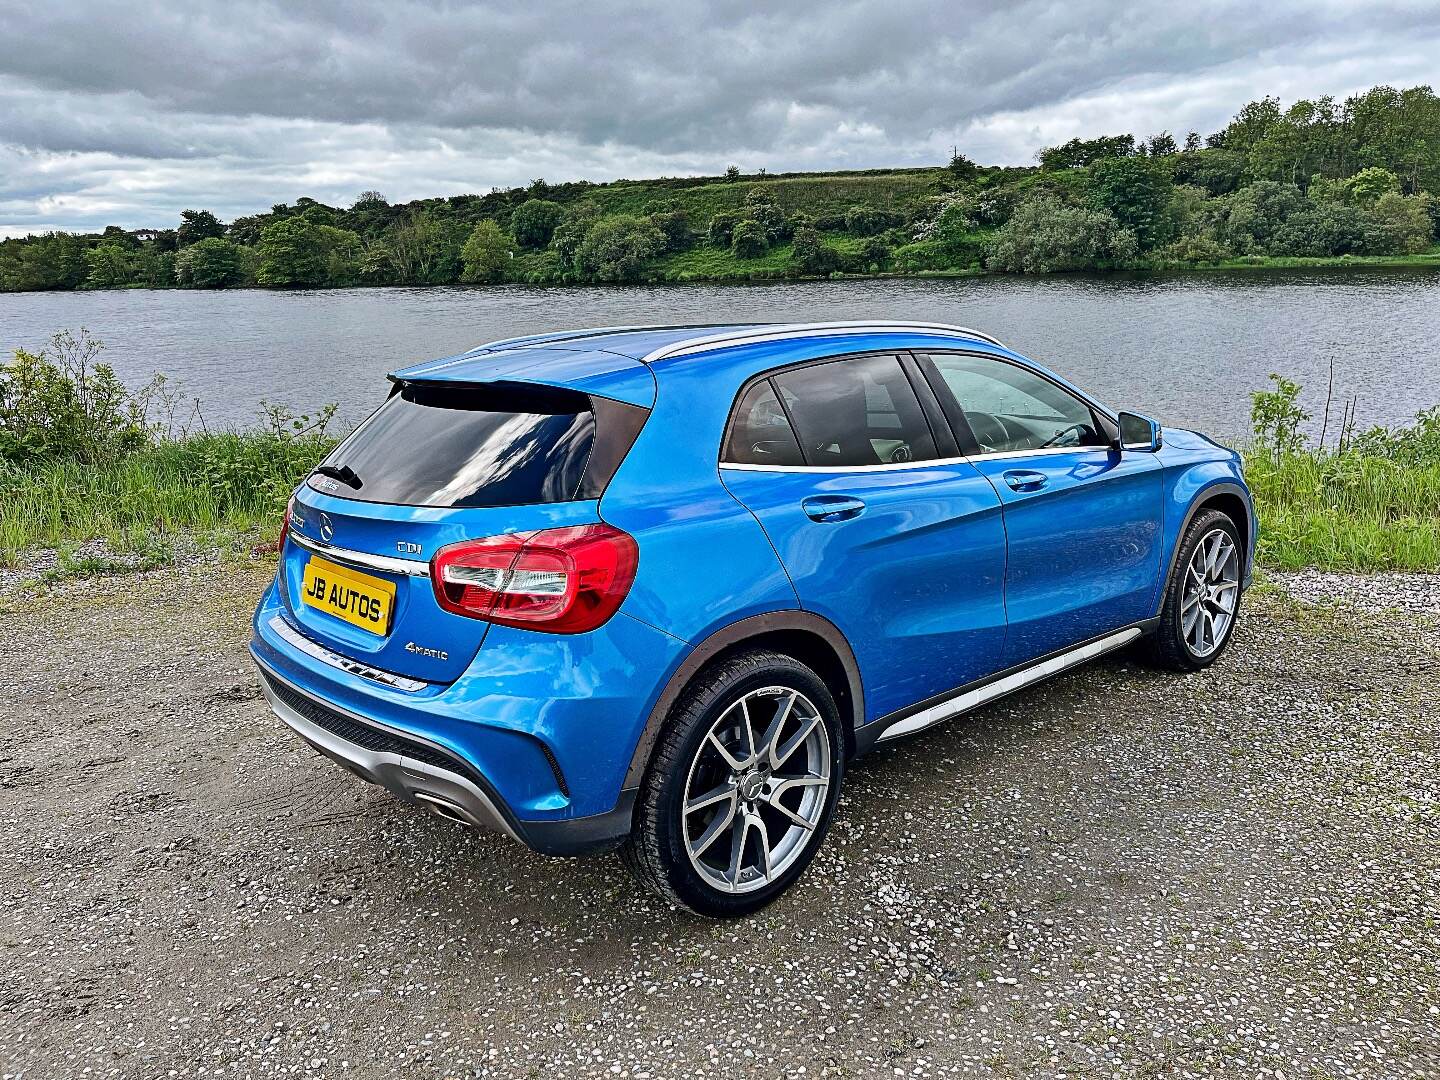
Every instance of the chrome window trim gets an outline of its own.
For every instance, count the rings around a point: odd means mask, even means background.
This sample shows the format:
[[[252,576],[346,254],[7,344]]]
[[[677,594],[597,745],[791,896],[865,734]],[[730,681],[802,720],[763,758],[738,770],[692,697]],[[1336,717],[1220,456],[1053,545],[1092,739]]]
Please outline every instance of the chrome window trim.
[[[984,342],[1003,348],[1003,344],[992,336],[969,328],[948,324],[876,320],[782,324],[760,324],[751,332],[731,332],[688,339],[657,348],[639,359],[647,365],[656,361],[715,350],[735,345],[757,344],[803,337],[835,336],[841,333],[875,331],[893,333],[932,334]]]
[[[950,457],[907,462],[890,462],[871,465],[823,466],[801,466],[736,463],[720,461],[719,468],[728,470],[762,472],[824,473],[864,473],[888,471],[914,470],[965,463],[970,460],[963,456]]]
[[[1110,452],[1115,448],[1108,444],[1105,445],[1081,445],[1045,447],[1008,451],[984,452],[968,456],[967,461],[1015,459],[1046,456],[1064,453],[1070,453],[1086,451],[1099,452]]]
[[[1054,455],[1080,451],[1109,452],[1115,448],[1105,445],[1053,447],[965,455],[911,462],[842,466],[804,466],[737,463],[724,461],[718,462],[721,469],[757,472],[848,473],[904,470],[989,460],[1019,459]]]
[[[288,534],[290,540],[303,549],[340,564],[365,569],[371,569],[403,576],[428,578],[430,574],[429,562],[405,559],[356,551],[328,544],[292,530]]]
[[[267,623],[274,633],[292,647],[315,659],[351,674],[412,694],[428,687],[430,683],[398,675],[372,667],[337,653],[311,640],[298,632],[285,621],[282,616],[276,615]]]

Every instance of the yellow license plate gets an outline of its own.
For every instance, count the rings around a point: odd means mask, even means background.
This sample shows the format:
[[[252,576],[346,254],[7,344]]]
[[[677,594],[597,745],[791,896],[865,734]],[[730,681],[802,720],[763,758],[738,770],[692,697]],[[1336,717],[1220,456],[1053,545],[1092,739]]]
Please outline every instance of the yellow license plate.
[[[363,629],[382,636],[388,633],[397,589],[393,583],[331,562],[313,555],[304,568],[301,600],[307,605],[337,617]]]

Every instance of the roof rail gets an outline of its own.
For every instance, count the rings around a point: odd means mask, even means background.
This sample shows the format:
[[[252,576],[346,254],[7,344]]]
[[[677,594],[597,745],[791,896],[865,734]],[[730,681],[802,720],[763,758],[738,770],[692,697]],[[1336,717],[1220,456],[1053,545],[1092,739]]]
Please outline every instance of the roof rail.
[[[640,359],[647,364],[658,360],[711,351],[733,345],[785,339],[791,337],[829,336],[852,331],[867,331],[928,333],[980,340],[1001,348],[1006,346],[993,336],[968,328],[949,324],[878,320],[829,322],[757,324],[747,331],[735,331],[683,340],[655,349]]]
[[[616,325],[524,336],[484,343],[473,348],[471,352],[503,349],[529,343],[547,343],[583,339],[617,334],[672,330],[704,330],[712,327],[746,325],[763,325],[728,322],[703,322],[696,323]]]

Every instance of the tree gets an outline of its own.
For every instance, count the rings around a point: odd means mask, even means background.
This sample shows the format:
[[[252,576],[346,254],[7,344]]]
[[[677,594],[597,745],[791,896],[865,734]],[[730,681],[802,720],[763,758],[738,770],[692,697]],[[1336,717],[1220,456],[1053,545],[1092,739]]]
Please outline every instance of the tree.
[[[1370,167],[1361,170],[1344,181],[1343,188],[1349,200],[1359,206],[1374,206],[1385,194],[1400,194],[1400,182],[1398,177],[1388,169],[1376,167]]]
[[[726,179],[731,181],[738,180],[741,175],[741,171],[737,165],[731,164],[725,170],[724,175]]]
[[[743,213],[743,217],[758,223],[763,228],[768,245],[778,243],[790,238],[791,232],[786,217],[772,193],[766,188],[758,185],[751,188],[746,197]]]
[[[665,236],[665,250],[676,252],[686,250],[690,247],[693,241],[689,226],[689,216],[687,211],[680,207],[671,204],[667,208],[651,214],[648,220]]]
[[[1077,137],[1059,146],[1042,149],[1038,156],[1042,170],[1050,171],[1073,168],[1084,168],[1100,160],[1108,158],[1133,156],[1136,152],[1134,136],[1127,134],[1083,140]]]
[[[1240,253],[1265,252],[1275,234],[1292,214],[1308,209],[1309,202],[1296,186],[1272,181],[1258,181],[1229,196],[1221,209],[1220,238]]]
[[[1225,129],[1210,138],[1209,143],[1212,147],[1220,148],[1248,155],[1252,147],[1263,139],[1272,126],[1282,121],[1279,98],[1267,96],[1259,101],[1249,103],[1240,110]]]
[[[503,280],[511,258],[510,239],[495,221],[486,219],[477,223],[463,245],[461,256],[464,267],[462,280],[471,283],[496,283]]]
[[[1312,200],[1291,214],[1274,231],[1264,248],[1271,254],[1293,256],[1321,257],[1362,253],[1374,249],[1380,239],[1380,232],[1361,209],[1343,203]]]
[[[659,256],[665,249],[665,236],[646,219],[623,215],[600,220],[590,229],[577,253],[577,261],[581,270],[600,281],[625,282],[639,280],[646,262]]]
[[[799,228],[795,231],[792,256],[795,263],[803,274],[819,276],[827,275],[838,269],[839,263],[838,253],[823,242],[820,232],[812,227]]]
[[[1167,131],[1163,131],[1150,137],[1141,144],[1141,152],[1146,156],[1153,158],[1167,157],[1179,153],[1179,149],[1173,136]]]
[[[428,210],[417,210],[391,227],[385,234],[384,247],[390,257],[394,279],[400,283],[437,284],[453,283],[462,276],[462,249],[468,234],[463,224],[439,216]]]
[[[1377,199],[1369,215],[1377,228],[1379,242],[1387,253],[1402,254],[1417,254],[1428,250],[1434,236],[1433,225],[1430,211],[1434,200],[1430,195],[1405,196],[1393,191],[1382,195]]]
[[[852,206],[845,213],[845,228],[853,235],[863,237],[873,236],[901,223],[902,219],[897,215],[877,208],[865,206]]]
[[[732,232],[731,251],[737,258],[750,259],[761,257],[768,251],[770,244],[766,229],[761,222],[748,218],[736,224]]]
[[[223,237],[225,233],[225,227],[212,212],[205,210],[187,210],[181,212],[181,224],[177,230],[177,240],[180,247],[184,247],[206,238]]]
[[[739,214],[731,211],[722,211],[712,216],[707,226],[707,238],[713,246],[728,248],[733,238],[734,229],[741,219]]]
[[[349,283],[357,277],[362,246],[359,238],[354,232],[316,223],[302,215],[277,220],[264,228],[258,248],[260,260],[256,276],[259,284],[286,287],[314,287]]]
[[[90,288],[115,288],[132,283],[134,271],[130,252],[119,244],[105,243],[86,251],[87,273],[84,284]]]
[[[1123,263],[1134,258],[1138,250],[1137,239],[1107,212],[1066,204],[1051,196],[1041,196],[1021,204],[1009,221],[995,235],[987,252],[987,265],[996,270],[1026,273],[1042,273],[1103,267]]]
[[[367,190],[361,192],[351,205],[351,211],[363,211],[387,208],[388,203],[384,195],[377,190]]]
[[[1195,131],[1190,131],[1186,137],[1184,147],[1184,152],[1189,153],[1197,151],[1202,148],[1202,142],[1200,134]]]
[[[1142,250],[1148,250],[1166,242],[1171,236],[1171,220],[1167,213],[1173,188],[1168,172],[1162,164],[1140,157],[1102,159],[1091,167],[1094,200],[1097,206],[1113,215],[1122,227],[1134,233]]]
[[[956,181],[964,183],[974,180],[980,173],[980,167],[957,149],[952,152],[952,157],[946,167],[952,178]]]
[[[243,284],[247,276],[241,247],[228,240],[210,236],[186,248],[175,257],[175,279],[180,285],[199,288],[224,288]]]
[[[510,225],[512,235],[522,248],[542,249],[548,246],[556,229],[564,218],[563,208],[555,202],[541,199],[530,199],[520,205],[512,215]]]
[[[1224,149],[1201,149],[1180,154],[1173,162],[1173,178],[1176,183],[1191,184],[1204,189],[1212,196],[1228,194],[1238,189],[1244,181],[1248,161],[1244,155]]]

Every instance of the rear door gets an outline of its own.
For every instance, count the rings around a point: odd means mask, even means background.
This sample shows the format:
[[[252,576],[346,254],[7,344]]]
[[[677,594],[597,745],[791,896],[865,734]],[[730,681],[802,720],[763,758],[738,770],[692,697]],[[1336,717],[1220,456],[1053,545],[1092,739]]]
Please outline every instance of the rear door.
[[[646,410],[568,390],[517,384],[466,385],[424,382],[404,384],[301,486],[292,505],[289,536],[281,559],[285,619],[304,636],[341,654],[393,673],[435,682],[453,681],[476,655],[489,623],[441,609],[429,578],[429,561],[442,546],[464,540],[598,521],[594,469],[613,453],[615,429],[628,427],[631,440]],[[609,438],[596,436],[599,427],[609,424]]]
[[[1068,389],[1019,364],[976,354],[933,352],[919,360],[972,463],[989,480],[1003,504],[1008,553],[1005,587],[1008,626],[1005,666],[1022,663],[1141,620],[1153,614],[1161,557],[1162,472],[1155,454],[1123,454],[1113,446],[1106,419]]]
[[[1005,636],[1003,597],[1005,542],[998,497],[986,479],[958,455],[953,436],[908,355],[869,354],[800,366],[755,381],[742,391],[728,434],[720,472],[727,487],[760,521],[791,578],[803,607],[829,619],[847,636],[860,667],[870,720],[977,678],[999,667]]]

